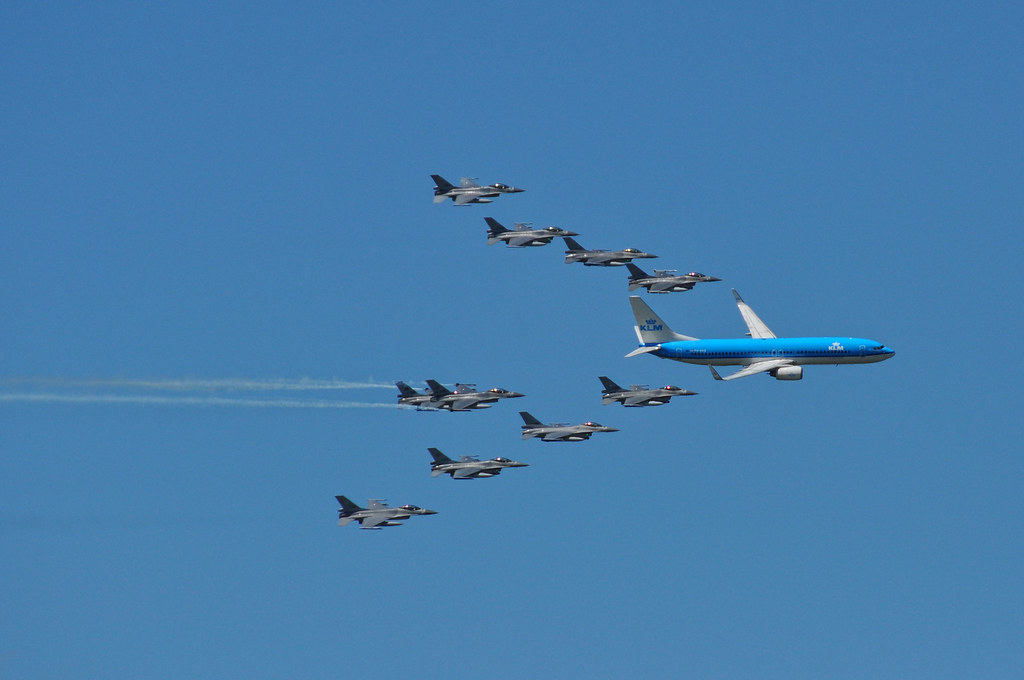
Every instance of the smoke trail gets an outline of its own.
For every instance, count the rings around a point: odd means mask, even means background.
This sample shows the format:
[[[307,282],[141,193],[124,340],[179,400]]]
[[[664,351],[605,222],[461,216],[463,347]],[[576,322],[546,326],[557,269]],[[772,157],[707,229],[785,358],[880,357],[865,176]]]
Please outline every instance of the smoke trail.
[[[0,378],[0,385],[21,385],[75,388],[80,387],[117,387],[159,390],[256,391],[303,391],[357,389],[393,389],[395,384],[385,383],[314,379],[305,378],[299,379],[167,379],[70,379],[57,377],[45,378]]]
[[[59,403],[88,404],[172,405],[273,408],[345,409],[352,408],[397,408],[396,403],[375,403],[344,401],[287,399],[254,399],[205,396],[199,397],[170,397],[134,395],[79,394],[39,393],[0,393],[0,402]]]

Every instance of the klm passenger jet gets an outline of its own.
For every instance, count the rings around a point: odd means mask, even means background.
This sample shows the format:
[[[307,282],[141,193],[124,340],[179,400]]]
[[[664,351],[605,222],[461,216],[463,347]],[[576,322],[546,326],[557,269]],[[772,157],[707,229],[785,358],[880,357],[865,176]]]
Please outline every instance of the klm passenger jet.
[[[801,380],[805,364],[854,364],[879,362],[892,357],[895,351],[871,339],[843,337],[822,337],[778,338],[733,289],[738,308],[749,330],[749,338],[702,340],[673,332],[662,320],[640,297],[629,296],[636,321],[635,331],[641,346],[625,356],[630,357],[645,353],[686,363],[708,365],[715,380],[730,380],[765,372],[779,380]],[[740,370],[723,378],[714,366],[735,365],[744,366]]]

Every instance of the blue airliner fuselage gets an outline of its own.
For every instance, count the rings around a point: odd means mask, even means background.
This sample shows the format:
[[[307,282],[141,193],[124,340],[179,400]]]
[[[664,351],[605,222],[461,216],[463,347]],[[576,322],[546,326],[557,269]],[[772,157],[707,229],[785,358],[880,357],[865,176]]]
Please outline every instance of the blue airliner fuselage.
[[[656,356],[693,364],[724,366],[729,365],[746,365],[772,359],[790,359],[794,365],[807,364],[841,364],[878,362],[891,357],[895,352],[879,342],[863,338],[841,337],[799,337],[793,338],[755,339],[746,338],[724,339],[706,339],[658,343],[659,349],[650,352]]]

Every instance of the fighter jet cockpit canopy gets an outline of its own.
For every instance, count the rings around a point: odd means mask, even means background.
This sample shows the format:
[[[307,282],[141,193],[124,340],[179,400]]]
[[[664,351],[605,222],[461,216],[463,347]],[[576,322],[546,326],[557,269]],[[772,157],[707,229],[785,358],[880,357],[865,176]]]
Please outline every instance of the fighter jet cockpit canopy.
[[[603,427],[603,426],[596,422],[590,421],[588,421],[584,423],[585,426],[594,427]]]
[[[632,248],[627,248],[623,250],[623,252],[630,253],[638,253],[643,252],[638,249]]]

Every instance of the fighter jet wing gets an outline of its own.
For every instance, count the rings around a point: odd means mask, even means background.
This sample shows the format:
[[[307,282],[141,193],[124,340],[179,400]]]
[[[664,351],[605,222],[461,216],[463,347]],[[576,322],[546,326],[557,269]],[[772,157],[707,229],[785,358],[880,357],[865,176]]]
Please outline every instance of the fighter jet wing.
[[[464,188],[470,188],[480,186],[474,181],[474,178],[469,178],[465,177],[460,179],[460,186]]]
[[[650,292],[654,292],[671,291],[675,289],[690,290],[694,287],[695,283],[684,283],[668,281],[653,284],[650,289]]]
[[[473,194],[460,194],[454,197],[454,203],[457,205],[462,205],[474,202],[477,198],[477,196]]]
[[[730,375],[723,377],[715,370],[714,366],[709,366],[715,379],[727,381],[769,371],[793,364],[792,360],[786,359],[772,359],[753,363]]]
[[[382,524],[387,523],[387,517],[383,515],[378,515],[364,518],[361,524],[363,528],[370,528],[375,527]]]
[[[452,478],[458,479],[469,478],[481,471],[481,469],[467,468],[462,468],[455,471]]]
[[[481,403],[483,400],[476,397],[466,397],[459,399],[455,399],[449,402],[449,406],[452,411],[461,411],[470,409],[477,404]]]
[[[527,235],[513,237],[507,241],[510,247],[521,247],[539,240],[549,243],[551,239],[539,239],[533,236]]]
[[[736,289],[732,289],[735,298],[740,312],[749,330],[751,337],[757,339],[773,339],[777,337],[740,296]]]
[[[641,405],[646,403],[652,399],[648,396],[637,395],[639,396],[635,396],[627,397],[625,401],[623,402],[623,406],[630,406]]]

